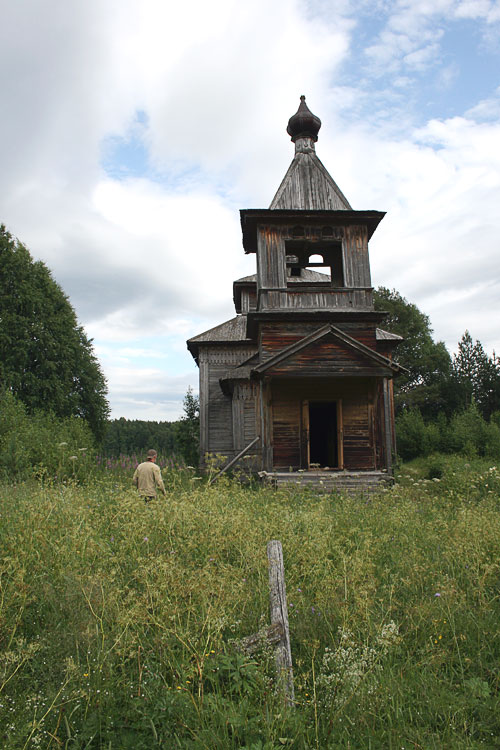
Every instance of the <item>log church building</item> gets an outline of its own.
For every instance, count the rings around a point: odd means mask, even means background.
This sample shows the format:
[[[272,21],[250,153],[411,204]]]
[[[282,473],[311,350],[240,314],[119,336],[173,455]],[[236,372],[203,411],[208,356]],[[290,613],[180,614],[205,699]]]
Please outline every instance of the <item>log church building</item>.
[[[315,146],[322,121],[310,112],[302,95],[298,112],[289,119],[287,131],[295,145],[295,156],[268,209],[245,209],[240,212],[244,252],[256,255],[256,274],[234,281],[233,294],[236,317],[190,339],[186,345],[200,368],[200,452],[202,465],[207,454],[222,454],[230,460],[247,451],[245,464],[273,483],[288,481],[320,483],[328,489],[338,486],[372,487],[391,476],[395,445],[392,379],[401,369],[391,355],[400,338],[380,328],[386,314],[374,310],[368,243],[385,213],[354,210],[317,156]]]

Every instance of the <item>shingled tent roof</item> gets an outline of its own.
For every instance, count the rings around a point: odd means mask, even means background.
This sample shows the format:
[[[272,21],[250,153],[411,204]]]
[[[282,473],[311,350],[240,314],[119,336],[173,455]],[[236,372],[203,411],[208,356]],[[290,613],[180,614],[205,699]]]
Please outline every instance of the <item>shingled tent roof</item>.
[[[197,362],[198,354],[199,344],[203,344],[240,343],[255,343],[246,337],[246,324],[247,320],[246,315],[239,315],[198,335],[191,338],[187,341],[187,347],[190,352]]]
[[[305,96],[301,96],[301,102],[297,113],[289,120],[287,131],[295,145],[295,156],[279,188],[270,205],[270,209],[319,210],[352,210],[350,204],[316,154],[314,145],[317,140],[317,134],[321,126],[321,120],[311,113],[305,102]]]
[[[326,282],[330,281],[330,275],[309,269],[303,268],[300,276],[287,276],[287,283],[297,283],[320,282]],[[252,283],[256,283],[257,279],[257,274],[254,274],[238,279],[234,282],[235,284]]]

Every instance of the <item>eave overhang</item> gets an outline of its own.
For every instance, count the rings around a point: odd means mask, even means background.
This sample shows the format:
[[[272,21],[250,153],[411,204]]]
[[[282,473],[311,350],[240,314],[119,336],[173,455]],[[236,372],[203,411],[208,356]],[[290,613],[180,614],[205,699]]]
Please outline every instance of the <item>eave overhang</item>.
[[[317,210],[313,211],[290,209],[241,209],[240,218],[243,236],[243,246],[246,253],[252,253],[257,251],[257,226],[282,225],[296,223],[304,225],[326,224],[334,226],[344,226],[359,225],[367,227],[368,239],[370,239],[381,220],[385,216],[385,212],[376,211],[332,210]]]
[[[375,323],[381,322],[387,317],[388,313],[370,310],[354,310],[350,308],[343,310],[338,310],[334,311],[325,309],[308,310],[290,309],[291,310],[254,311],[247,313],[247,325],[246,334],[247,338],[255,340],[258,332],[259,323],[268,322],[296,321],[319,322],[317,323],[326,322],[330,323],[337,322],[369,321]]]

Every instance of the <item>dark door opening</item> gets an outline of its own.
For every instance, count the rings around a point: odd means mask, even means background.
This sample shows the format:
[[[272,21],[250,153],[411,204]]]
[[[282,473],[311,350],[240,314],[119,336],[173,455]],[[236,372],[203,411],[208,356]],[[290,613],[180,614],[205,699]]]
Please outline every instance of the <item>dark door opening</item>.
[[[309,431],[310,451],[309,458],[310,464],[318,464],[322,467],[338,468],[339,464],[338,451],[337,402],[309,402]]]

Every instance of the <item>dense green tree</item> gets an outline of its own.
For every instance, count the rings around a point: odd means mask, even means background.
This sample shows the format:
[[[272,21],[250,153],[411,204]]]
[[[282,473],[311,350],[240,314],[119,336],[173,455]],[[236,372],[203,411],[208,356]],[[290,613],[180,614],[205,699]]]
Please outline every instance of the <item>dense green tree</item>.
[[[394,358],[409,371],[394,380],[396,409],[398,413],[405,408],[418,408],[425,418],[433,418],[443,411],[449,416],[456,408],[460,400],[452,374],[452,362],[444,342],[434,342],[428,316],[421,312],[415,304],[409,302],[395,290],[380,287],[374,292],[375,309],[379,311],[387,311],[388,315],[383,324],[384,328],[403,337],[394,354]]]
[[[78,324],[75,313],[68,299],[43,262],[33,260],[27,248],[10,234],[2,224],[0,228],[0,381],[2,386],[10,390],[32,413],[39,409],[50,411],[58,417],[78,416],[85,420],[98,440],[103,436],[109,411],[106,396],[107,391],[105,379],[93,351],[92,343]]]
[[[178,423],[178,442],[182,453],[186,461],[193,466],[198,466],[199,458],[199,398],[194,395],[190,386],[183,401],[184,415]]]
[[[500,409],[500,361],[494,354],[490,358],[486,353],[480,341],[473,341],[469,331],[466,331],[458,344],[458,349],[453,359],[453,373],[457,389],[460,395],[461,405],[464,409],[474,402],[478,407],[484,418],[488,419],[496,410]]]

